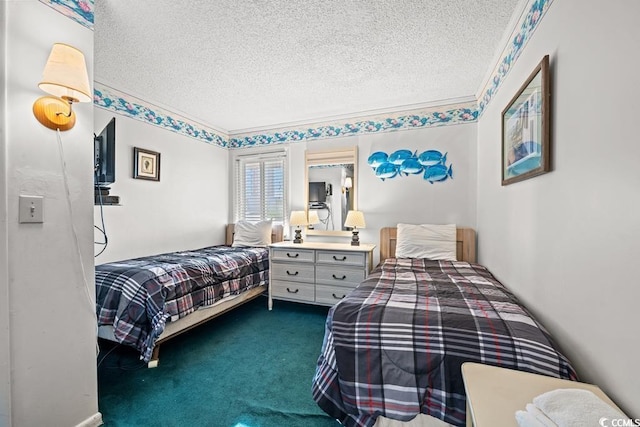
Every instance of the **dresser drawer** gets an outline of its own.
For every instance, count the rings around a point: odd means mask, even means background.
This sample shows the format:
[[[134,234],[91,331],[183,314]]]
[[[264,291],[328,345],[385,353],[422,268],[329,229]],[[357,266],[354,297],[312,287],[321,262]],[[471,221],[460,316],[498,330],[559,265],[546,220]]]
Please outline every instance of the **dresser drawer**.
[[[313,264],[295,263],[276,263],[272,262],[270,275],[275,279],[280,280],[303,282],[313,284],[315,280],[315,268]]]
[[[365,273],[363,268],[358,269],[354,268],[338,268],[327,265],[318,265],[316,268],[316,272],[315,279],[316,283],[329,285],[354,287],[361,283],[365,278]]]
[[[365,253],[361,252],[350,252],[328,251],[318,250],[316,254],[316,262],[319,263],[337,265],[342,265],[365,266]]]
[[[275,298],[288,299],[301,301],[312,302],[314,301],[314,295],[315,287],[313,283],[305,283],[281,281],[274,280],[271,284],[271,290],[270,297]]]
[[[353,287],[331,286],[327,285],[317,285],[315,292],[315,301],[320,304],[324,304],[333,305],[337,303],[355,288],[355,286]]]
[[[280,261],[287,260],[285,261],[305,262],[314,263],[314,250],[295,249],[279,248],[273,248],[271,254],[271,259],[274,260]]]

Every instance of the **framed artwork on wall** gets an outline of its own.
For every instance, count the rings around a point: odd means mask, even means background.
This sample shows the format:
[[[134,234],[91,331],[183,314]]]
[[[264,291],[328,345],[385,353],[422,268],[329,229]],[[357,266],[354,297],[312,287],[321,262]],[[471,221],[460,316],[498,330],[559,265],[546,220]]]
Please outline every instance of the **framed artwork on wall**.
[[[502,113],[502,186],[507,185],[543,174],[550,170],[550,103],[549,58],[547,54],[536,67],[509,103]]]
[[[137,179],[142,179],[156,181],[160,181],[160,153],[135,147],[134,148],[134,168],[133,177]]]

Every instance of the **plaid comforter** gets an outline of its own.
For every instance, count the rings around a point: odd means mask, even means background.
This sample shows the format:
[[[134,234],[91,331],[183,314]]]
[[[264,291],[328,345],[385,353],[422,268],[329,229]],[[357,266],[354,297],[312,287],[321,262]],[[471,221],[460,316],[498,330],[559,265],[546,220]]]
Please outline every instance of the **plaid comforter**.
[[[115,338],[120,342],[138,349],[143,360],[150,361],[155,342],[164,330],[166,321],[181,318],[202,307],[209,306],[227,296],[236,295],[258,286],[268,284],[268,248],[247,248],[223,246],[214,246],[197,250],[170,253],[105,264],[96,266],[95,277],[97,298],[96,306],[99,325],[113,325]]]
[[[540,324],[518,303],[517,299],[482,266],[463,262],[431,261],[420,259],[387,259],[357,288],[328,312],[325,337],[312,387],[313,397],[323,410],[347,426],[372,426],[379,415],[398,420],[409,420],[419,413],[427,414],[458,426],[465,426],[465,394],[460,365],[468,360],[561,378],[577,380],[575,371]]]

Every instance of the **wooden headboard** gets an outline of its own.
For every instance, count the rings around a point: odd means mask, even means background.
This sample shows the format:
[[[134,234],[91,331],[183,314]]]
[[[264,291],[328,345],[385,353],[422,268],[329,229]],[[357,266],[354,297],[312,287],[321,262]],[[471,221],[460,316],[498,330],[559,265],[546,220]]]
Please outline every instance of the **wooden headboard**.
[[[279,242],[283,241],[283,225],[272,225],[272,232],[271,239],[272,243]],[[233,242],[233,238],[234,234],[235,224],[228,224],[226,228],[226,235],[225,244],[230,246]]]
[[[476,235],[475,230],[471,228],[462,227],[457,229],[456,243],[457,260],[475,263],[476,261]],[[385,259],[395,257],[396,244],[397,238],[397,227],[385,227],[380,230],[380,263]]]

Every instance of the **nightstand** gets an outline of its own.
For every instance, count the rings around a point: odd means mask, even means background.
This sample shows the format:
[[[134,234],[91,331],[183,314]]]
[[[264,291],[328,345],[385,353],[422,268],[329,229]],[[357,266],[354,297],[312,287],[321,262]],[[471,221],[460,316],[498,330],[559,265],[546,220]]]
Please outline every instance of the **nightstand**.
[[[462,372],[467,399],[466,423],[467,427],[519,427],[514,414],[519,410],[525,410],[526,405],[532,402],[533,398],[539,395],[552,390],[562,388],[584,389],[592,392],[609,404],[619,409],[600,388],[594,385],[540,375],[476,363],[467,362],[462,364]]]
[[[372,267],[374,244],[362,244],[355,246],[348,244],[337,243],[305,242],[297,245],[291,242],[280,242],[270,245],[269,310],[273,305],[273,299],[279,299],[321,305],[333,305],[343,298],[366,278]]]

